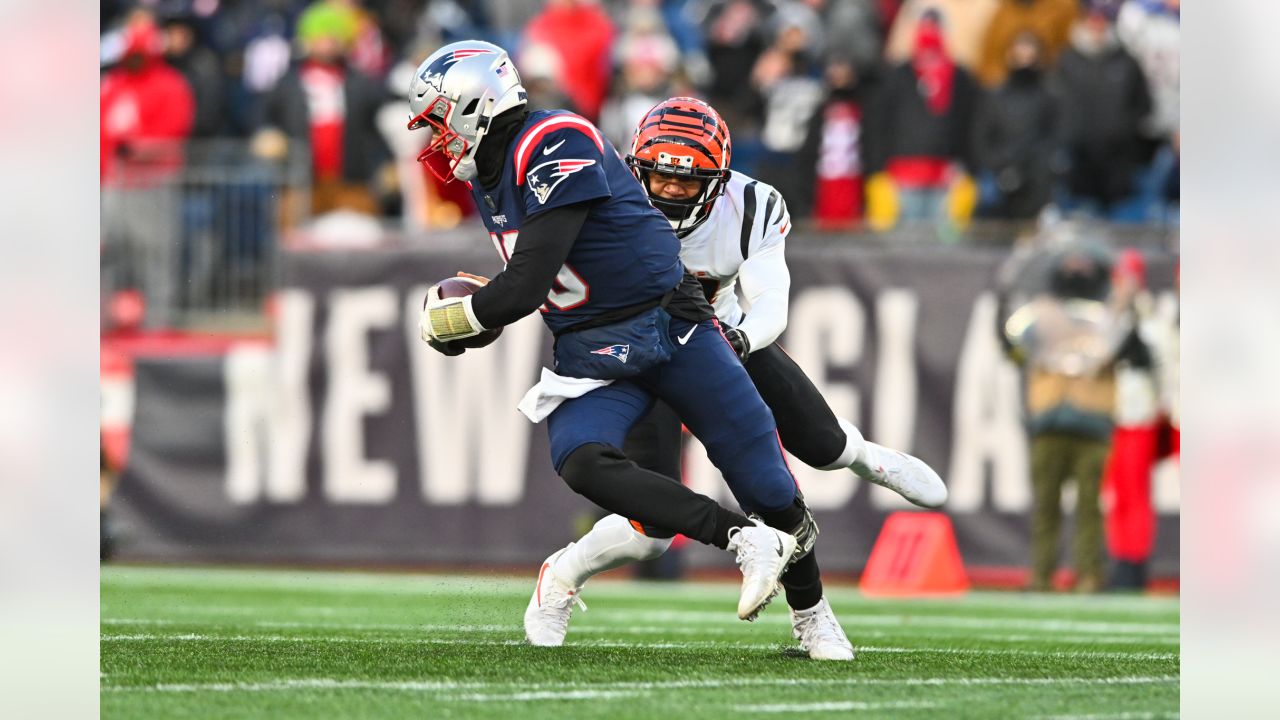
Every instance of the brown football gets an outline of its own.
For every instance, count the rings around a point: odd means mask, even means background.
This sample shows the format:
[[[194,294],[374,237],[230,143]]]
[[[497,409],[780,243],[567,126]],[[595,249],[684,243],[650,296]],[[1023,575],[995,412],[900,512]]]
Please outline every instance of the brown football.
[[[438,290],[441,298],[464,297],[472,294],[485,285],[479,281],[464,277],[451,277],[437,283]],[[490,330],[486,330],[475,336],[454,342],[466,348],[476,348],[483,347],[491,343],[501,335],[503,327]]]

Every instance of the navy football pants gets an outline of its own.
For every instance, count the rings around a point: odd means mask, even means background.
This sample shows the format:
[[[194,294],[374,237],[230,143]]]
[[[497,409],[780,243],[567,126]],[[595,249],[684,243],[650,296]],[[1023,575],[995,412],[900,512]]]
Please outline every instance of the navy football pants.
[[[708,457],[721,472],[740,506],[748,512],[777,511],[793,506],[798,488],[783,456],[773,416],[742,365],[712,320],[702,321],[682,345],[678,342],[695,324],[672,317],[669,331],[676,344],[671,361],[631,379],[617,382],[563,403],[548,419],[552,459],[558,473],[573,450],[592,442],[621,449],[630,430],[650,410],[655,397],[670,405],[707,450]]]

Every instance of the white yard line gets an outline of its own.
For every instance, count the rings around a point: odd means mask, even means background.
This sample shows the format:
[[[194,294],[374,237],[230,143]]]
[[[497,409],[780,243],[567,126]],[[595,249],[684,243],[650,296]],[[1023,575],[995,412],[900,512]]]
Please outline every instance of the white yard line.
[[[462,625],[442,623],[349,623],[259,620],[252,622],[252,626],[271,629],[301,629],[410,632],[517,633],[522,631],[519,624]],[[676,623],[664,625],[610,625],[600,623],[599,618],[591,617],[576,623],[570,631],[574,634],[680,635],[740,635],[751,630],[739,622],[721,627],[708,624],[683,625]],[[1179,644],[1180,638],[1175,634],[1165,636],[1151,635],[1042,635],[962,632],[951,636],[958,639],[986,641],[1087,643],[1092,644]],[[926,635],[938,639],[934,629],[904,624],[891,631],[861,628],[855,633],[859,638],[874,637],[878,638]],[[107,618],[100,621],[103,626],[152,625],[157,626],[192,625],[193,621],[168,618]]]
[[[1092,715],[1042,715],[1036,716],[1031,720],[1176,720],[1177,712],[1110,712],[1110,714]]]
[[[1104,637],[1125,636],[1149,636],[1177,639],[1180,627],[1175,623],[1143,623],[1013,618],[1004,619],[930,615],[864,615],[838,612],[837,617],[845,627],[941,628],[1015,630],[1025,632],[1097,634]],[[628,627],[697,627],[714,626],[740,627],[740,621],[727,612],[709,611],[623,610],[614,615],[592,615],[588,621],[592,632],[618,631],[629,632]],[[253,623],[260,627],[301,627],[404,631],[443,629],[460,626],[436,623],[341,623],[263,620]],[[103,618],[102,624],[183,624],[187,620]],[[760,616],[756,625],[790,625],[790,619],[785,613]],[[496,631],[519,628],[514,624],[510,626],[499,625],[465,626],[492,628]],[[234,615],[248,614],[237,610]],[[656,625],[637,625],[644,622]]]
[[[102,634],[101,640],[113,642],[151,641],[308,643],[402,644],[447,645],[489,645],[512,646],[524,645],[525,641],[515,639],[499,640],[451,638],[358,637],[303,635],[247,635],[135,633],[131,634]],[[1062,651],[1007,648],[992,649],[980,648],[869,646],[855,645],[860,652],[906,654],[932,654],[994,656],[1007,655],[1078,659],[1174,660],[1180,656],[1176,653],[1108,651]],[[584,647],[651,649],[727,648],[758,650],[777,650],[784,647],[794,647],[792,643],[747,643],[712,641],[661,642],[638,642],[587,640],[580,641],[570,640],[569,646]]]
[[[865,702],[853,701],[832,701],[828,702],[786,704],[741,705],[734,707],[736,711],[754,713],[770,713],[774,714],[849,711],[886,710],[897,709],[921,709],[938,707],[938,703],[914,701]]]
[[[779,678],[773,677],[700,679],[642,682],[631,681],[592,683],[557,682],[551,683],[518,683],[341,680],[330,678],[285,678],[267,682],[245,683],[207,683],[103,686],[103,692],[149,692],[172,693],[227,692],[271,692],[301,690],[364,690],[443,693],[458,701],[512,701],[552,699],[598,699],[612,693],[619,698],[625,694],[665,690],[813,686],[911,686],[915,687],[982,686],[1081,686],[1178,684],[1178,676],[1130,676],[1126,677],[1100,677],[1027,678],[1005,677],[909,678]],[[459,691],[491,690],[483,694]],[[492,693],[505,688],[507,693]]]
[[[958,615],[925,615],[859,614],[847,612],[837,612],[837,617],[844,626],[899,626],[1010,629],[1028,631],[1096,633],[1105,634],[1177,634],[1180,628],[1177,622],[1134,622],[1074,621],[1054,619],[1007,618],[981,618]],[[725,612],[711,611],[649,610],[633,610],[622,616],[609,616],[596,622],[609,623],[660,622],[690,624],[706,623],[710,624],[735,622],[734,618]],[[791,624],[787,614],[762,615],[756,623],[779,624]]]
[[[1151,712],[1120,712],[1122,713],[1038,716],[1032,720],[1176,720],[1180,714],[1176,712],[1165,713]]]
[[[469,594],[480,591],[528,595],[536,578],[536,572],[531,571],[527,577],[495,577],[491,575],[434,575],[322,570],[253,570],[225,568],[155,567],[114,566],[102,569],[103,584],[136,587],[186,587],[197,585],[220,589],[302,589],[324,592],[366,592],[392,594],[412,593],[424,595]],[[833,586],[827,591],[830,599],[882,606],[923,607],[945,607],[962,604],[967,607],[1006,608],[1067,609],[1145,613],[1178,612],[1178,597],[1118,596],[1083,596],[1053,593],[1025,593],[994,591],[974,591],[961,596],[937,598],[871,599],[849,586]],[[737,595],[734,582],[684,582],[677,584],[606,579],[593,581],[591,592],[600,596],[650,597],[667,599],[714,598],[732,598]]]

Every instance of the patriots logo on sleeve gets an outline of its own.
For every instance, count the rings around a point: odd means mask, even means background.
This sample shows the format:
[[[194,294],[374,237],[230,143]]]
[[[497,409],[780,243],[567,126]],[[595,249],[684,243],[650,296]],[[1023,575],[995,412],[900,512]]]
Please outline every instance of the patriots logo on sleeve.
[[[626,363],[629,356],[629,352],[630,348],[629,344],[615,344],[591,351],[591,354],[604,355],[614,357],[624,364]]]
[[[596,163],[593,159],[565,159],[548,161],[534,167],[526,174],[526,183],[537,199],[540,204],[545,204],[553,191],[568,176]]]

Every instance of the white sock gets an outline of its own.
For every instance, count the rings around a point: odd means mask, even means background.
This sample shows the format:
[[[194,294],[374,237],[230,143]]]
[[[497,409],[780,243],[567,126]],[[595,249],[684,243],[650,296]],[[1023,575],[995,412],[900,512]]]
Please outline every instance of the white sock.
[[[841,428],[846,434],[846,445],[840,456],[832,463],[817,469],[824,470],[835,470],[849,468],[859,457],[865,447],[866,442],[857,427],[846,419],[838,417],[837,420]]]
[[[637,531],[625,517],[613,514],[600,519],[590,531],[575,543],[556,560],[551,570],[558,579],[575,587],[581,586],[591,577],[601,572],[634,562],[656,558],[667,550],[674,538],[650,538]]]

